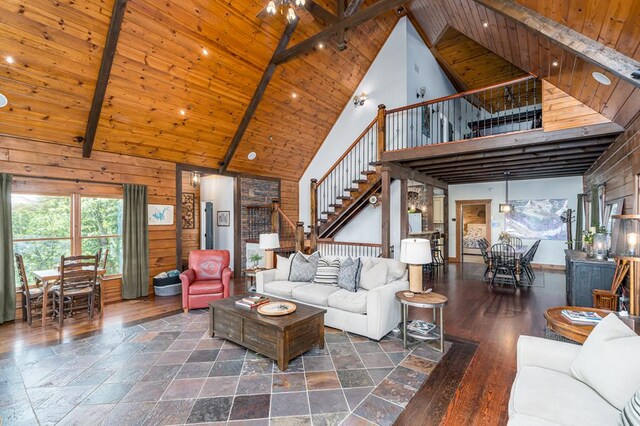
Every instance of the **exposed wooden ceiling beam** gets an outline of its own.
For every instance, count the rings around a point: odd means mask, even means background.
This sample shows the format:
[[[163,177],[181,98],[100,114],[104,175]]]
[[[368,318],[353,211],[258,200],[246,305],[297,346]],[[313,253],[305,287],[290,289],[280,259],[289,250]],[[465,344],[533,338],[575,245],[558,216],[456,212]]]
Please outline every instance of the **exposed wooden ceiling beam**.
[[[510,181],[519,180],[529,180],[564,177],[579,176],[584,175],[584,170],[579,170],[577,171],[568,171],[552,173],[547,172],[522,175],[510,175]],[[471,177],[455,180],[451,180],[447,183],[454,185],[472,183],[490,182],[499,181],[504,181],[504,175],[492,175],[494,176]]]
[[[639,62],[572,29],[542,15],[514,1],[506,0],[474,0],[475,2],[488,8],[504,16],[520,23],[530,30],[543,35],[555,43],[577,56],[594,65],[604,69],[639,88],[640,80],[633,79],[631,74],[640,68]]]
[[[235,133],[223,159],[219,164],[220,174],[226,170],[232,159],[260,102],[269,83],[275,71],[276,67],[275,57],[285,50],[297,26],[299,19],[296,19],[295,21],[288,23],[267,67],[265,70],[239,125]]]
[[[441,171],[436,173],[432,173],[431,176],[446,181],[452,178],[476,175],[482,176],[505,172],[506,171],[522,173],[532,171],[549,171],[564,170],[579,169],[584,170],[588,169],[594,160],[585,160],[577,161],[572,164],[568,162],[560,163],[552,163],[542,166],[538,163],[518,166],[515,165],[511,166],[507,165],[503,167],[499,166],[487,169],[478,169],[478,168],[466,170],[463,166],[462,168],[449,171]]]
[[[305,3],[305,9],[310,12],[313,16],[321,21],[326,25],[331,25],[338,21],[338,17],[332,13],[316,3],[312,0],[307,0]]]
[[[85,131],[83,145],[83,157],[90,158],[100,117],[102,107],[117,46],[119,36],[126,8],[127,0],[115,0],[113,8],[100,67]]]
[[[447,183],[435,178],[428,176],[417,171],[416,170],[404,167],[396,163],[387,162],[381,165],[381,169],[390,173],[391,178],[400,179],[408,179],[440,188],[446,190],[448,187]]]
[[[357,12],[363,1],[364,0],[351,0],[344,13],[344,16],[347,17],[352,15]]]
[[[275,57],[274,64],[281,64],[295,57],[312,50],[320,42],[327,40],[336,34],[339,30],[344,29],[352,28],[362,23],[372,19],[384,13],[405,3],[408,0],[379,0],[378,2],[350,16],[348,16],[316,34],[302,41],[280,53]]]
[[[340,28],[336,34],[336,41],[338,50],[341,51],[345,50],[347,46],[346,47],[345,32],[345,28]],[[337,6],[338,19],[340,20],[344,19],[345,15],[345,0],[336,0]]]
[[[450,142],[401,150],[384,152],[381,159],[383,162],[392,161],[407,161],[460,154],[471,153],[479,151],[507,149],[531,145],[538,145],[587,138],[594,138],[620,134],[623,130],[620,126],[614,123],[604,123],[600,124],[546,132],[540,130],[523,131],[456,142]]]

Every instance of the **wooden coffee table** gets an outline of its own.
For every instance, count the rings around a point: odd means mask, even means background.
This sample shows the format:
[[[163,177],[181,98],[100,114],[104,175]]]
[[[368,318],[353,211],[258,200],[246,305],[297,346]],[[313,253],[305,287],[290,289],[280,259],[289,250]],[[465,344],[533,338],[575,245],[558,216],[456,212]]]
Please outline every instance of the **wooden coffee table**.
[[[276,361],[280,370],[285,371],[290,360],[310,350],[317,344],[320,348],[324,348],[324,318],[325,310],[298,303],[296,311],[290,314],[278,317],[261,315],[255,310],[240,308],[235,305],[236,300],[241,299],[245,295],[238,295],[209,303],[210,316],[209,333],[211,337],[215,336],[229,340],[270,358]],[[271,301],[285,301],[283,300],[268,296]]]
[[[586,307],[564,306],[558,306],[547,309],[544,314],[547,321],[547,327],[556,333],[566,338],[579,343],[583,343],[587,338],[595,326],[595,324],[582,324],[571,321],[562,314],[562,310],[584,311],[591,312],[595,312],[603,318],[608,315],[611,311],[604,310]]]

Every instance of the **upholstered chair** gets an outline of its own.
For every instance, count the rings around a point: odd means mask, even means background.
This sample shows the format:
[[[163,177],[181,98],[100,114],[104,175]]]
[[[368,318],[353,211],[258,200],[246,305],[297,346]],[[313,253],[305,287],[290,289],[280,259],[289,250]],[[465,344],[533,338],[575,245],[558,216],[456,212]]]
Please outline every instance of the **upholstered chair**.
[[[186,313],[190,309],[206,308],[209,302],[228,297],[230,290],[230,281],[232,272],[229,267],[230,263],[230,254],[228,250],[195,250],[190,252],[189,257],[189,268],[181,274],[183,308]]]

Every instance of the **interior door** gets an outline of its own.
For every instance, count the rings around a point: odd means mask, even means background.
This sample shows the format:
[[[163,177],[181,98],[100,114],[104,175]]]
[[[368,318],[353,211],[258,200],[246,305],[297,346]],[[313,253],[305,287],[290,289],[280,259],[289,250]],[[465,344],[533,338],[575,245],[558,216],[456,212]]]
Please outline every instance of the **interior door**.
[[[202,242],[201,246],[205,249],[214,249],[214,213],[213,202],[203,202],[202,217],[202,228],[204,231],[202,237]]]

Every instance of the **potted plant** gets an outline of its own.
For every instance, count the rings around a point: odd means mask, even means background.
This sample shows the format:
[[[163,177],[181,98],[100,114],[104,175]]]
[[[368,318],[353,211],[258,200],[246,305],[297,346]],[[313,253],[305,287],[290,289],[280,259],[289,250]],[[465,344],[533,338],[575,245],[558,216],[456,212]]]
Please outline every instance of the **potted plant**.
[[[588,231],[584,231],[583,234],[583,245],[585,252],[586,250],[587,257],[593,257],[593,244],[595,233],[595,227],[591,227]]]
[[[502,231],[499,235],[499,239],[502,243],[507,244],[508,244],[511,242],[511,238],[510,234],[506,231]]]
[[[263,257],[259,253],[255,253],[250,256],[249,260],[253,263],[252,268],[254,269],[258,269],[259,262],[261,261]]]

